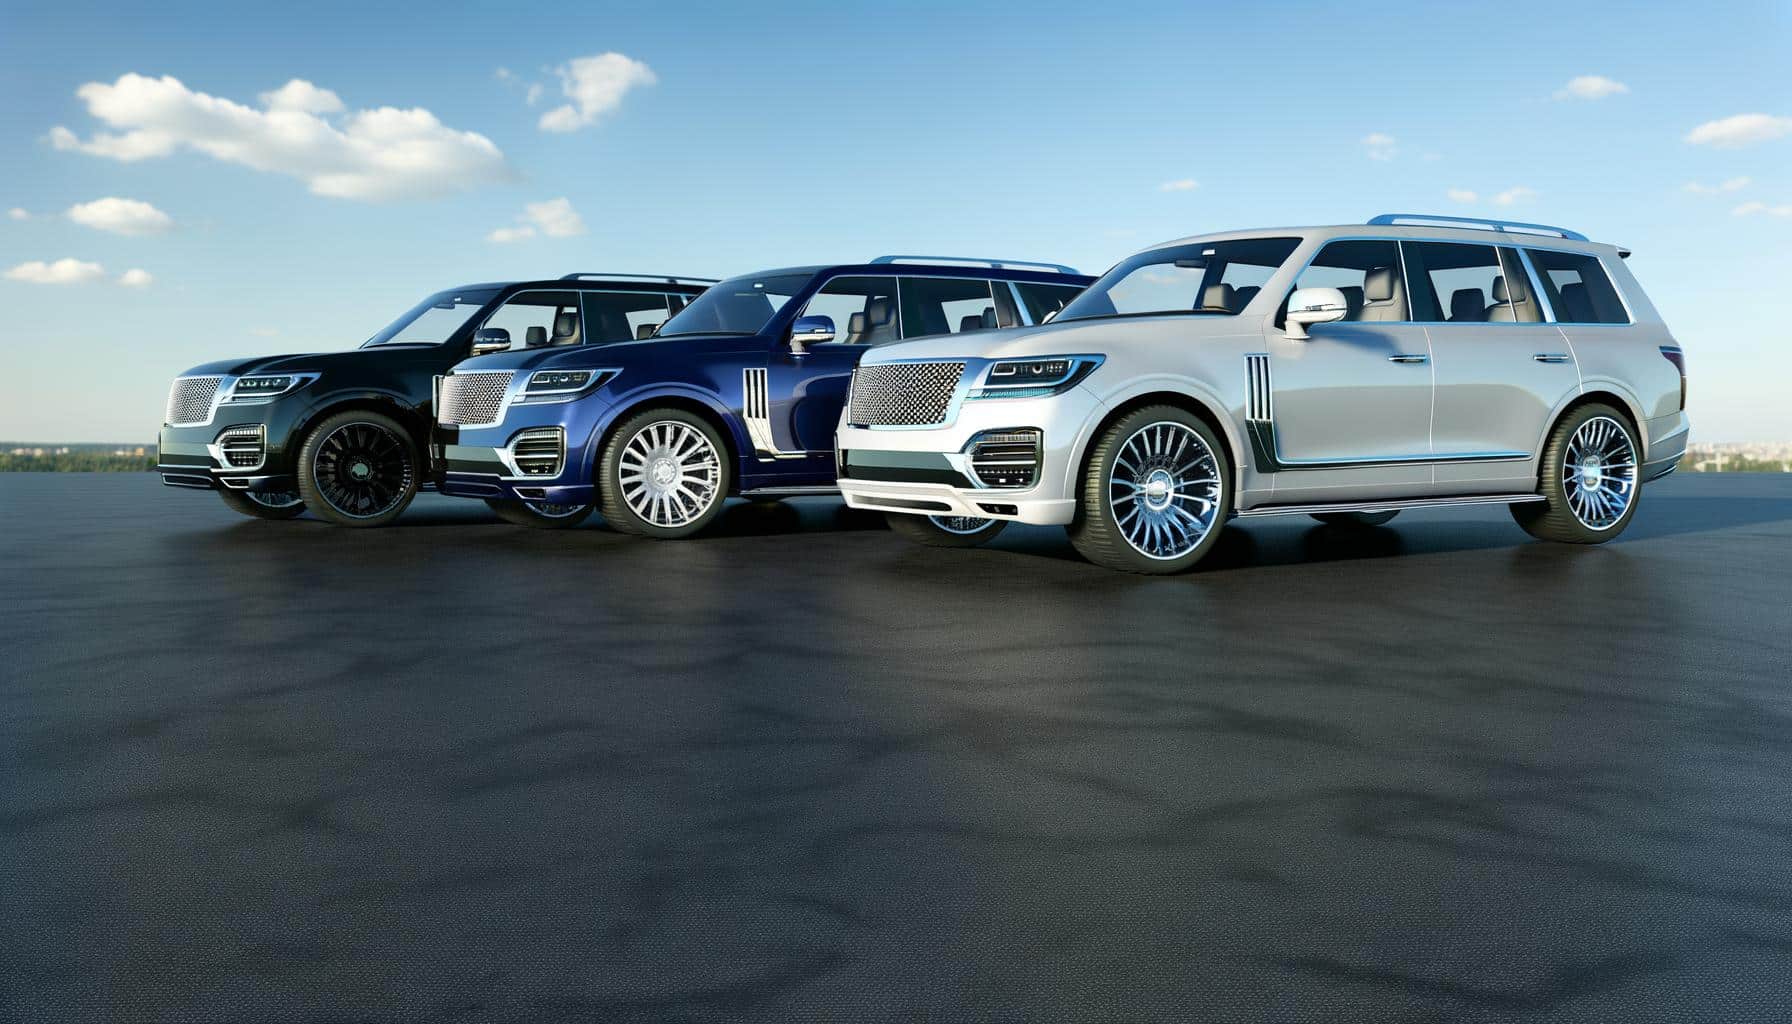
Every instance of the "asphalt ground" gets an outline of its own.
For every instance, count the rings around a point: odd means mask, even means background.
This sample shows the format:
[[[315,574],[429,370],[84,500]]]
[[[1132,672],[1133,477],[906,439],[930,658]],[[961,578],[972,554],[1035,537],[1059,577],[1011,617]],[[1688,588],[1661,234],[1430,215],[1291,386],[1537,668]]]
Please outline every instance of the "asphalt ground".
[[[210,495],[162,488],[151,475],[5,475],[0,486],[0,1018],[23,1021],[794,1020],[1788,1020],[1792,1008],[1792,475],[1674,476],[1650,486],[1627,534],[1598,549],[1532,542],[1501,508],[1405,513],[1384,529],[1346,530],[1289,518],[1230,528],[1206,571],[1166,580],[1117,575],[1079,561],[1059,531],[1018,527],[976,552],[918,549],[834,501],[736,506],[703,538],[655,544],[590,525],[558,534],[502,525],[478,503],[425,495],[396,527],[373,531],[241,519]]]

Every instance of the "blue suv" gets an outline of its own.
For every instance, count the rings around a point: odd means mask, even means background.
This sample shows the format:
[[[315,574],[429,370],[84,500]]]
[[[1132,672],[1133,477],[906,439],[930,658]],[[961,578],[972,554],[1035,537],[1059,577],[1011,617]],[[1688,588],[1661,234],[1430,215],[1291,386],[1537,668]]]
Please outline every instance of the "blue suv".
[[[732,278],[714,285],[645,339],[593,348],[512,351],[463,361],[440,381],[433,451],[442,493],[485,499],[506,520],[553,529],[579,524],[595,509],[619,532],[662,538],[687,537],[715,519],[729,494],[757,498],[837,493],[833,440],[853,372],[863,354],[875,345],[912,338],[1038,324],[1053,315],[1093,280],[1059,264],[888,255],[866,264],[786,268]]]

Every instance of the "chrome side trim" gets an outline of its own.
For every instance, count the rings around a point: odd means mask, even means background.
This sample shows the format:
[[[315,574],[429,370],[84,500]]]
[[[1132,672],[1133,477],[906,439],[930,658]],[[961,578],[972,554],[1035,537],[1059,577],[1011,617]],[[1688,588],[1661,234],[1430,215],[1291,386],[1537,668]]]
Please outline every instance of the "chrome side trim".
[[[777,446],[770,417],[769,384],[769,371],[765,368],[748,367],[743,370],[743,417],[757,457],[762,460],[795,459],[807,457],[807,451],[783,451]]]
[[[841,490],[836,486],[769,486],[739,492],[739,496],[745,498],[768,497],[832,496],[839,496]]]
[[[1289,505],[1266,505],[1236,512],[1237,517],[1264,517],[1280,515],[1308,514],[1342,512],[1373,512],[1425,508],[1526,503],[1545,500],[1544,496],[1533,493],[1482,495],[1432,498],[1393,499],[1374,501]]]

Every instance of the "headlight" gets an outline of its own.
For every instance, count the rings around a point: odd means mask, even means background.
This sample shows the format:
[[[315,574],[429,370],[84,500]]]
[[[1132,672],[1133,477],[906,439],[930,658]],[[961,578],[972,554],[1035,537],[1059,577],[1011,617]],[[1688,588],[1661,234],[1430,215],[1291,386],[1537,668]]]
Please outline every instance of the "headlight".
[[[233,385],[226,401],[233,403],[249,403],[264,402],[298,389],[316,378],[318,374],[310,373],[259,375],[241,377]]]
[[[1081,382],[1103,362],[1104,357],[1097,355],[1068,355],[993,362],[969,397],[973,399],[1042,397],[1059,394]]]
[[[531,375],[518,402],[528,402],[534,400],[555,401],[564,400],[596,389],[618,376],[619,371],[612,369],[594,370],[549,370],[537,371]]]

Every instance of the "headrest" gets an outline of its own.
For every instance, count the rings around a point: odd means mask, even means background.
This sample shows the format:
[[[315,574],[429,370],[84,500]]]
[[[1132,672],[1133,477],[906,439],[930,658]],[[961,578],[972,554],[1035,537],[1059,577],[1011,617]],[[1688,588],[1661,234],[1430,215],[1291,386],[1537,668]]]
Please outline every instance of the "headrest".
[[[1261,290],[1260,286],[1247,286],[1236,290],[1234,299],[1237,310],[1244,310]]]
[[[1493,303],[1505,303],[1510,301],[1505,279],[1503,275],[1495,278],[1492,285],[1491,294]]]
[[[869,331],[866,313],[862,312],[854,312],[849,316],[848,331],[849,336],[855,339],[861,337]]]
[[[556,316],[553,333],[556,338],[567,337],[577,334],[578,326],[578,315],[573,312],[562,312]]]
[[[548,341],[547,331],[545,327],[537,325],[527,327],[525,338],[526,347],[539,347],[547,345]]]
[[[1218,310],[1230,312],[1236,309],[1236,296],[1234,288],[1228,284],[1220,283],[1207,286],[1204,290],[1202,295],[1201,308],[1205,310]]]
[[[1353,313],[1360,311],[1364,300],[1364,289],[1359,286],[1347,286],[1337,289],[1344,295],[1348,309]]]
[[[875,297],[868,300],[865,312],[868,317],[871,326],[883,326],[891,323],[892,313],[892,304],[890,299],[886,297]]]
[[[1469,321],[1473,322],[1484,321],[1487,304],[1484,293],[1478,288],[1456,289],[1452,294],[1449,320],[1454,321]]]
[[[1371,269],[1365,275],[1363,289],[1365,302],[1375,303],[1391,301],[1394,297],[1397,283],[1394,268],[1390,266]]]
[[[1595,313],[1587,287],[1584,283],[1575,283],[1562,286],[1560,295],[1565,311],[1558,310],[1558,319],[1565,319],[1570,322],[1592,322],[1596,320]]]
[[[637,326],[635,336],[637,340],[645,340],[652,337],[659,324],[649,323],[644,323]]]
[[[1000,326],[995,308],[991,307],[985,307],[981,314],[982,326],[987,329],[994,329]]]
[[[960,322],[959,333],[981,330],[985,327],[983,315],[970,315],[962,317]]]

